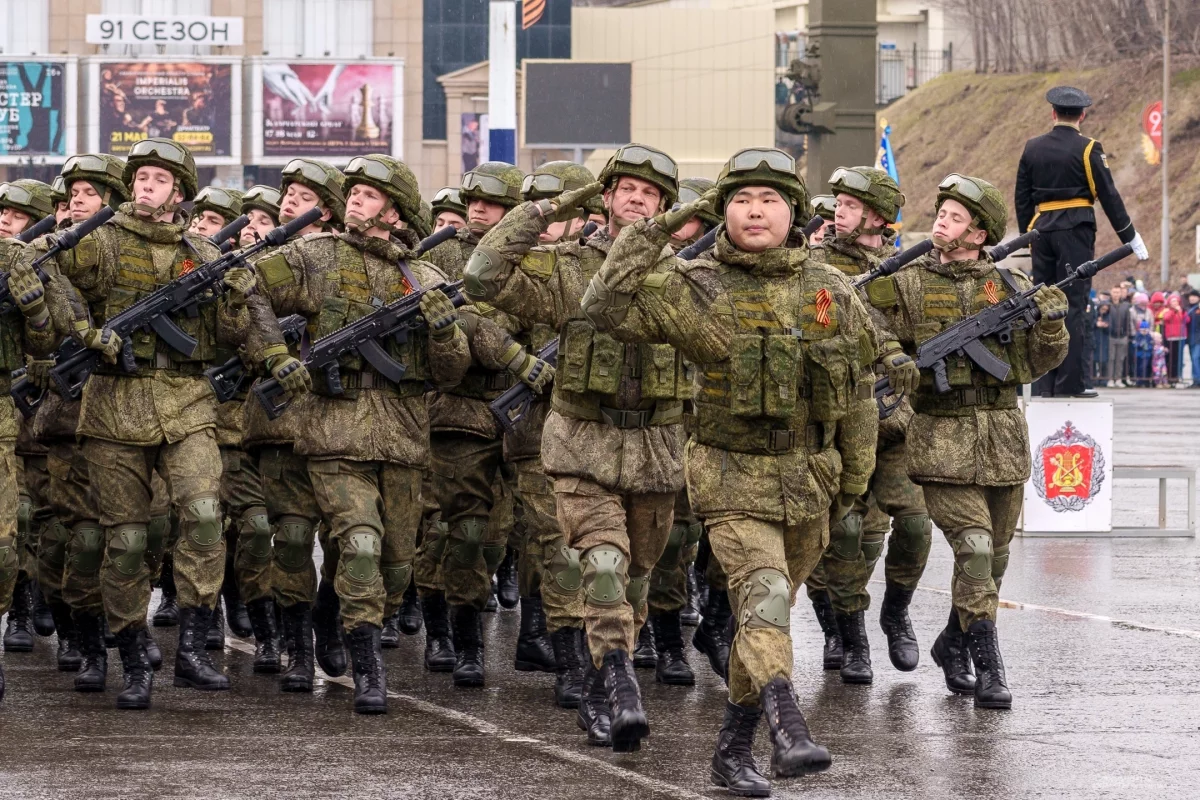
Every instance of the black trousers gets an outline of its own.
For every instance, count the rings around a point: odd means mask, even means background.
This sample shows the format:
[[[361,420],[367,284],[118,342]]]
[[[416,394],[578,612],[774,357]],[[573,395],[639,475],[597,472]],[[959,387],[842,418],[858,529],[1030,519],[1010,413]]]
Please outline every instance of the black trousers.
[[[1064,290],[1069,304],[1066,326],[1071,337],[1067,355],[1061,364],[1033,384],[1033,396],[1067,396],[1081,394],[1087,387],[1085,382],[1089,373],[1086,342],[1088,321],[1086,311],[1091,285],[1091,279],[1084,281],[1076,281]],[[1044,231],[1032,248],[1033,279],[1035,283],[1053,284],[1066,277],[1071,269],[1094,258],[1095,228],[1086,224],[1064,230]]]

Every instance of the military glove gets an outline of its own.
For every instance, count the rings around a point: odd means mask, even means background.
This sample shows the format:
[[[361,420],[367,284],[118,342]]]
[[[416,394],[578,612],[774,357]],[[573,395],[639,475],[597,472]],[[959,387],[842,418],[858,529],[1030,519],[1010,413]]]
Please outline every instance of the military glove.
[[[1137,259],[1144,262],[1150,258],[1150,254],[1142,238],[1139,233],[1135,233],[1135,237],[1129,242]]]
[[[29,358],[27,360],[25,376],[29,383],[38,388],[44,390],[48,389],[51,385],[50,370],[54,367],[56,362],[52,360],[48,360]]]
[[[1041,315],[1040,324],[1057,327],[1063,325],[1068,312],[1068,301],[1062,290],[1054,286],[1042,286],[1034,295],[1033,300]]]
[[[842,521],[851,511],[859,496],[840,491],[835,498],[831,510],[831,523],[836,523]]]
[[[238,308],[245,306],[248,298],[253,292],[256,284],[256,278],[252,269],[245,267],[236,267],[227,271],[223,280],[224,284],[227,288],[227,298],[231,307]]]
[[[677,206],[665,212],[654,217],[654,223],[659,229],[673,234],[682,228],[697,214],[703,211],[711,211],[715,205],[718,193],[715,188],[707,191],[695,201]]]
[[[593,182],[577,189],[567,191],[554,198],[536,201],[533,206],[536,212],[546,220],[548,224],[578,218],[584,210],[584,205],[592,198],[604,191],[604,185],[599,182]]]
[[[508,369],[517,376],[537,394],[541,395],[552,382],[555,374],[555,368],[547,362],[522,350],[508,365]]]
[[[439,289],[432,289],[425,292],[420,299],[420,308],[428,326],[432,337],[438,341],[445,341],[452,337],[454,332],[454,324],[458,318],[457,310],[447,295]]]
[[[288,395],[293,396],[307,392],[311,389],[312,385],[310,373],[301,361],[286,352],[269,357],[267,362],[268,368],[273,376]]]
[[[920,372],[914,360],[902,351],[887,353],[880,361],[885,368],[889,383],[896,394],[913,393],[917,390],[920,380]]]
[[[45,289],[36,272],[27,264],[16,264],[8,274],[8,283],[10,294],[29,322],[36,328],[44,327],[49,317],[45,300]]]
[[[86,320],[76,321],[76,333],[81,342],[89,349],[97,350],[105,361],[111,364],[115,364],[123,345],[122,339],[114,332],[106,328],[94,328]]]

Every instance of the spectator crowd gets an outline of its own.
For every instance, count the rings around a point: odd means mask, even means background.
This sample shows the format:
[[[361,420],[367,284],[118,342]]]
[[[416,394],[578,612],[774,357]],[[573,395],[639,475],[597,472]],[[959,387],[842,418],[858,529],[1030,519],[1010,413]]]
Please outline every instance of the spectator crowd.
[[[1095,292],[1088,308],[1091,324],[1092,379],[1094,384],[1111,388],[1130,387],[1183,388],[1187,377],[1191,380],[1189,388],[1200,388],[1200,292],[1186,284],[1177,292],[1146,292],[1140,282],[1131,277],[1106,292]]]

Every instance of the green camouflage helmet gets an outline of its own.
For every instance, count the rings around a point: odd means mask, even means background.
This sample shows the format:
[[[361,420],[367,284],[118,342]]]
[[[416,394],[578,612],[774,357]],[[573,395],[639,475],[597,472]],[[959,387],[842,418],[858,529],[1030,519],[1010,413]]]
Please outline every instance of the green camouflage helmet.
[[[431,208],[434,219],[444,211],[449,211],[458,215],[465,220],[467,216],[466,204],[461,200],[460,191],[457,187],[444,187],[436,193],[431,204]]]
[[[130,193],[125,181],[125,163],[119,158],[109,154],[81,154],[69,158],[65,163],[60,174],[68,197],[71,185],[80,180],[85,180],[91,183],[107,204],[114,208],[130,199]]]
[[[227,225],[243,213],[243,192],[236,190],[210,186],[203,189],[197,194],[193,204],[193,215],[198,214],[204,211],[211,211],[222,217]]]
[[[246,213],[251,210],[258,210],[266,213],[277,225],[279,220],[281,194],[277,189],[264,185],[258,184],[253,186],[245,192],[242,198],[241,212]]]
[[[833,221],[836,209],[836,197],[832,195],[818,195],[812,197],[810,203],[812,209],[815,214],[827,221]]]
[[[829,181],[833,194],[847,194],[860,200],[869,208],[877,212],[888,223],[895,223],[905,202],[905,197],[900,191],[897,183],[887,172],[873,167],[860,166],[847,168],[840,167],[834,171]]]
[[[939,185],[934,209],[935,217],[945,199],[955,199],[966,207],[978,219],[978,224],[972,226],[986,231],[987,237],[984,244],[991,245],[998,244],[1004,236],[1007,225],[1007,208],[1003,195],[995,186],[982,179],[951,173]]]
[[[767,186],[775,189],[792,200],[795,210],[805,214],[809,204],[809,197],[804,181],[798,174],[795,159],[784,151],[772,148],[748,148],[738,152],[723,166],[716,183],[719,194],[718,203],[723,209],[737,189],[746,186]]]
[[[544,163],[524,178],[521,189],[523,200],[536,200],[553,198],[566,191],[581,188],[596,181],[594,174],[584,166],[570,161],[561,160]],[[584,207],[588,214],[604,214],[603,200],[598,195],[588,200]]]
[[[52,199],[52,189],[48,184],[30,179],[21,179],[11,182],[0,184],[0,208],[11,208],[27,214],[34,223],[54,213],[54,203]]]
[[[597,178],[608,189],[612,189],[620,176],[627,176],[642,179],[658,187],[662,193],[663,207],[668,209],[677,201],[679,191],[677,163],[664,152],[645,145],[631,143],[618,149],[608,161]]]
[[[353,186],[361,184],[370,186],[378,190],[391,200],[403,221],[415,230],[421,228],[421,201],[417,179],[411,169],[400,160],[382,153],[352,158],[346,169],[345,190],[348,196]],[[378,216],[367,222],[384,228]]]
[[[331,212],[331,222],[339,226],[343,223],[345,210],[344,182],[345,178],[342,172],[326,162],[308,158],[294,158],[283,168],[279,191],[281,198],[286,192],[289,184],[298,183],[308,188],[317,194],[323,207]]]
[[[519,168],[509,163],[497,161],[489,161],[464,174],[460,186],[460,197],[466,205],[472,200],[480,200],[492,202],[508,208],[516,207],[521,201],[521,188],[525,175]]]
[[[69,201],[66,184],[61,174],[54,178],[51,184],[51,197],[52,201],[55,205]]]
[[[176,179],[182,192],[184,202],[193,199],[198,189],[198,182],[194,158],[187,147],[170,139],[162,138],[149,138],[137,142],[133,145],[126,160],[123,175],[123,182],[132,193],[133,182],[138,168],[144,166],[155,166],[169,171]]]
[[[709,179],[700,177],[694,177],[681,180],[679,184],[678,203],[683,204],[693,202],[697,200],[706,192],[715,187],[715,182]],[[710,229],[720,224],[722,220],[722,211],[715,209],[711,211],[702,211],[696,216],[702,221],[706,227]]]

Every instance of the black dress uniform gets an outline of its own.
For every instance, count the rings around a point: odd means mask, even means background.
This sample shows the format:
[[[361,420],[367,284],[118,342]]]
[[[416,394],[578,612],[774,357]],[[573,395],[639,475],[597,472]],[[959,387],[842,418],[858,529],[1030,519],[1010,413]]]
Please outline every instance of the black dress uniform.
[[[1133,241],[1137,234],[1115,186],[1100,142],[1082,135],[1074,124],[1059,123],[1048,133],[1028,140],[1019,164],[1015,194],[1016,217],[1021,230],[1039,229],[1041,237],[1031,250],[1034,282],[1054,283],[1066,276],[1069,269],[1093,258],[1096,227],[1094,204],[1099,202],[1122,243]],[[1034,395],[1078,396],[1086,391],[1085,379],[1090,370],[1085,362],[1086,310],[1092,281],[1076,281],[1066,292],[1070,306],[1066,324],[1072,340],[1066,360],[1034,385]],[[1055,87],[1045,97],[1056,109],[1076,113],[1091,104],[1090,98],[1080,90],[1069,87]]]

